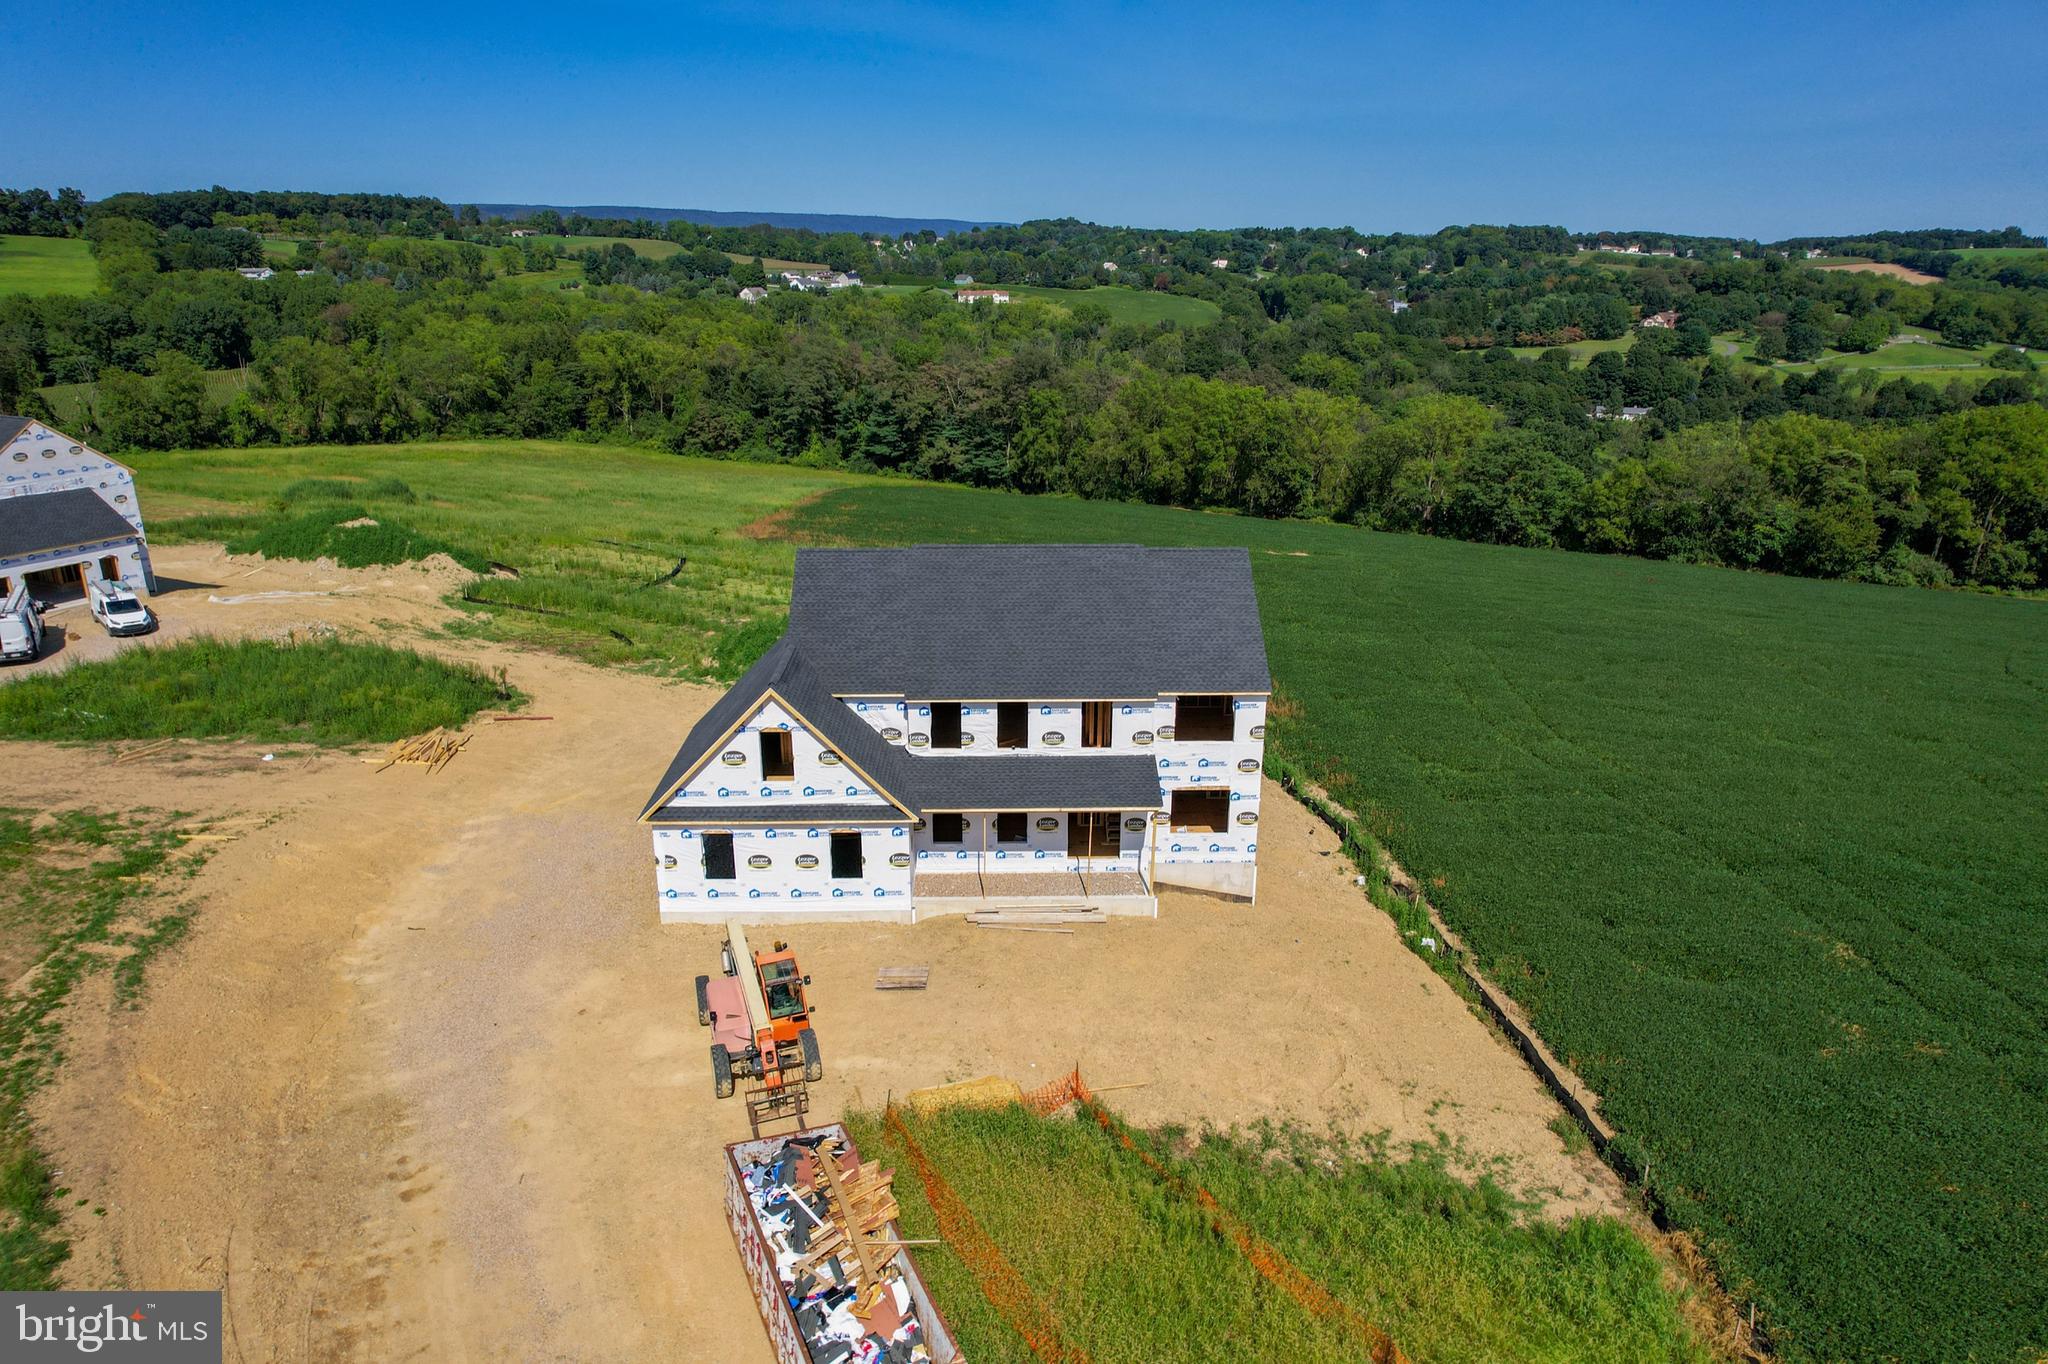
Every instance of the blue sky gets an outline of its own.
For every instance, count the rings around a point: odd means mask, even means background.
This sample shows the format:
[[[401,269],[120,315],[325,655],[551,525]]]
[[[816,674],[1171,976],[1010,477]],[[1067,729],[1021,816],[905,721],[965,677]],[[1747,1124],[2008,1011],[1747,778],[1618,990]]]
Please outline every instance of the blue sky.
[[[10,98],[0,148],[0,184],[75,184],[89,193],[208,186],[425,192],[442,198],[1020,219],[1047,215],[1160,226],[1335,225],[1422,231],[1462,222],[1560,223],[1575,230],[1649,228],[1759,236],[1943,225],[2048,229],[2048,3],[1660,5],[910,5],[885,0],[800,6],[422,3],[401,7],[9,2],[0,13],[0,44],[35,92]]]

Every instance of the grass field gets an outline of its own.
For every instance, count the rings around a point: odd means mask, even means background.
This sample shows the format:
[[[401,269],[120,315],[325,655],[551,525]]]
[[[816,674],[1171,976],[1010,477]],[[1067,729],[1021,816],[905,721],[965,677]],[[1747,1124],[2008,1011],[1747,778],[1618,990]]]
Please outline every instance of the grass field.
[[[200,861],[173,815],[158,810],[108,814],[74,808],[53,813],[0,807],[0,975],[14,984],[0,1000],[0,1291],[47,1291],[60,1287],[55,1277],[68,1252],[60,1232],[59,1202],[72,1194],[37,1151],[26,1102],[61,1061],[59,1016],[80,981],[98,972],[112,971],[116,1006],[125,1006],[142,987],[144,970],[158,953],[184,936],[190,915],[170,894]]]
[[[83,415],[97,400],[97,384],[88,382],[47,386],[40,390],[60,426],[79,424]],[[207,396],[212,403],[224,405],[237,393],[246,390],[253,381],[253,370],[248,367],[206,372]]]
[[[569,236],[554,234],[539,234],[525,240],[554,246],[573,256],[588,250],[608,250],[613,244],[624,244],[637,255],[650,259],[661,260],[677,254],[681,249],[679,244],[663,239]]]
[[[1275,725],[1276,752],[1317,774],[1423,879],[1489,971],[1531,1010],[1546,1039],[1605,1096],[1605,1111],[1672,1218],[1710,1246],[1739,1300],[1755,1296],[1785,1359],[2014,1360],[2048,1348],[2048,1136],[2040,1120],[2048,1013],[2048,786],[2048,615],[2037,603],[1782,578],[1644,561],[1506,549],[1139,507],[921,487],[831,493],[798,522],[814,533],[858,541],[1066,540],[1250,545],[1278,687],[1300,713]]]
[[[325,447],[133,455],[128,459],[149,491],[152,539],[242,539],[311,514],[318,499],[280,506],[280,493],[299,479],[338,479],[335,502],[357,501],[386,528],[414,533],[466,556],[507,564],[520,575],[479,580],[466,629],[476,634],[527,642],[586,658],[690,677],[720,672],[720,638],[754,618],[778,613],[787,602],[791,548],[738,535],[736,528],[812,493],[857,482],[856,476],[786,467],[696,460],[616,447],[562,443],[475,442],[406,446]],[[394,503],[373,490],[382,479],[401,480],[415,500]],[[686,566],[669,580],[680,557]]]
[[[1582,1220],[1565,1227],[1523,1219],[1497,1187],[1464,1185],[1427,1158],[1396,1162],[1288,1134],[1203,1141],[1187,1159],[1172,1159],[1169,1142],[1114,1125],[1177,1177],[1207,1189],[1232,1214],[1370,1324],[1388,1333],[1417,1364],[1554,1360],[1632,1364],[1708,1358],[1682,1324],[1658,1264],[1636,1236],[1612,1220]],[[1013,1108],[901,1117],[918,1148],[1043,1305],[1062,1343],[1101,1364],[1234,1359],[1346,1364],[1367,1358],[1359,1327],[1340,1316],[1319,1316],[1259,1273],[1234,1242],[1215,1234],[1201,1209],[1089,1118],[1043,1119]],[[981,1283],[958,1253],[921,1251],[919,1265],[968,1356],[979,1364],[1029,1364],[1038,1357],[982,1294]],[[864,1155],[895,1166],[905,1235],[930,1238],[940,1232],[908,1145],[871,1115],[855,1115],[850,1127]]]
[[[592,249],[607,249],[614,244],[623,244],[642,257],[659,260],[673,256],[683,249],[680,244],[664,239],[543,235],[532,239],[558,246],[564,253],[575,256]],[[764,268],[771,273],[784,270],[799,271],[822,271],[828,267],[820,263],[764,257],[760,259]],[[734,262],[748,261],[754,258],[743,253],[724,252]]]
[[[0,294],[89,294],[98,287],[98,273],[87,242],[83,239],[0,235]]]
[[[1019,285],[974,285],[1004,289],[1016,300],[1032,299],[1065,309],[1078,302],[1092,302],[1105,308],[1113,321],[1150,326],[1162,321],[1171,321],[1184,328],[1201,325],[1220,319],[1221,309],[1211,302],[1178,295],[1113,286],[1084,289],[1066,289]],[[952,286],[898,285],[870,286],[877,292],[907,294],[941,286],[946,293],[954,292]]]
[[[476,669],[451,664],[407,650],[327,639],[282,644],[259,640],[225,641],[202,637],[150,649],[133,649],[55,672],[33,675],[0,689],[0,738],[89,741],[168,738],[244,738],[264,742],[307,742],[325,745],[394,740],[441,726],[458,726],[482,708],[514,704],[519,698]]]
[[[2014,260],[2048,258],[2048,247],[1990,247],[1961,249],[1956,253],[1966,260],[2000,262]]]
[[[1939,385],[1956,379],[1975,381],[2014,371],[1997,370],[1987,363],[1990,356],[2003,347],[1992,345],[1974,350],[1942,344],[1939,333],[1924,328],[1904,328],[1901,333],[1923,336],[1923,342],[1890,343],[1870,353],[1825,350],[1817,361],[1795,363],[1780,361],[1771,367],[1777,373],[1811,374],[1822,368],[1848,371],[1871,370],[1893,377],[1908,377]],[[1721,333],[1714,338],[1716,354],[1754,364],[1754,340],[1735,333]]]
[[[1638,331],[1632,330],[1619,338],[1581,341],[1567,344],[1563,348],[1572,354],[1572,368],[1581,368],[1588,364],[1595,354],[1612,351],[1625,352],[1634,345],[1639,335]],[[1520,358],[1529,359],[1539,358],[1550,347],[1511,347],[1512,352]]]

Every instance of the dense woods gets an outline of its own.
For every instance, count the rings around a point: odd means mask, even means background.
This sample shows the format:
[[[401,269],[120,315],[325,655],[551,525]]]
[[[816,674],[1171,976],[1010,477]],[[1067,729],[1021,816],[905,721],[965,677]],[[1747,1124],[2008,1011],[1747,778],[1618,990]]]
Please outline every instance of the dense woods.
[[[2048,585],[2048,417],[2031,350],[2048,344],[2048,291],[2026,278],[1956,268],[1959,248],[2013,245],[2012,233],[1879,234],[1865,243],[1950,268],[1940,284],[1804,268],[1792,246],[1609,232],[1595,242],[1673,251],[1625,259],[1577,252],[1588,239],[1546,227],[1458,227],[1425,237],[1332,230],[1146,231],[1062,221],[881,241],[779,229],[535,219],[521,227],[571,237],[536,239],[427,198],[214,191],[82,201],[74,193],[0,192],[0,210],[89,240],[104,284],[91,297],[0,297],[0,410],[38,412],[47,385],[94,384],[79,433],[116,449],[591,433],[711,456],[850,467],[974,484],[1339,521],[1503,543],[1612,551],[1820,576],[2029,589]],[[1981,373],[1944,382],[1830,368],[1808,375],[1753,363],[1722,336],[1767,359],[1873,350],[1907,327],[1935,329],[1954,346],[1998,346]],[[735,297],[776,259],[812,261],[910,287],[953,279],[1073,290],[1051,301],[964,306],[939,289],[776,291],[754,306]],[[1209,300],[1222,316],[1202,327],[1121,322],[1106,305],[1134,287]],[[230,268],[263,262],[264,235],[300,243],[272,279],[245,279]],[[574,251],[575,235],[672,242],[658,258],[617,240]],[[224,397],[207,374],[247,366],[250,383]],[[1576,366],[1568,344],[1634,339]],[[1644,330],[1640,319],[1669,311],[1676,326]]]

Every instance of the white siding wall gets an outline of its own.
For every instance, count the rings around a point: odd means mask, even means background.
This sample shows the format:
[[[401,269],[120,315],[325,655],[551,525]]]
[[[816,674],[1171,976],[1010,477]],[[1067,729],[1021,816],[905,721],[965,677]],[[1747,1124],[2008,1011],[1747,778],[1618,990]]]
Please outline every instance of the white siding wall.
[[[1258,840],[1259,803],[1267,704],[1265,697],[1247,696],[1234,700],[1234,738],[1229,741],[1188,742],[1173,735],[1173,697],[1162,698],[1155,713],[1160,723],[1154,737],[1169,820],[1172,794],[1178,790],[1222,789],[1229,793],[1229,826],[1226,832],[1174,832],[1162,820],[1156,868],[1158,879],[1250,894]]]
[[[665,808],[685,809],[693,805],[886,803],[885,798],[785,709],[771,701],[764,704],[687,783],[685,789],[670,798]],[[765,730],[786,729],[792,734],[795,779],[771,782],[763,778],[760,734]]]
[[[1068,857],[1067,811],[1042,811],[1026,816],[1028,842],[1019,844],[997,843],[994,815],[965,815],[965,836],[959,844],[941,844],[932,840],[930,827],[912,830],[911,843],[918,870],[929,872],[982,872],[1073,871],[1085,865],[1083,859]],[[1126,811],[1120,817],[1122,828],[1119,856],[1087,859],[1085,864],[1091,872],[1119,869],[1145,873],[1150,865],[1152,830],[1150,811]],[[987,839],[985,858],[983,843],[984,831]]]
[[[930,829],[867,828],[865,876],[859,883],[833,881],[829,874],[829,828],[802,823],[802,806],[885,800],[802,725],[773,702],[766,704],[668,804],[671,809],[746,803],[789,805],[792,822],[769,829],[734,829],[738,880],[724,883],[705,882],[696,832],[656,830],[655,841],[663,917],[715,916],[745,903],[751,910],[854,914],[907,908],[912,871],[983,871],[1077,870],[1082,862],[1067,855],[1066,810],[1035,811],[1027,817],[1027,843],[998,844],[991,816],[969,815],[961,844],[934,844]],[[1080,746],[1081,708],[1076,702],[1038,703],[1030,706],[1031,753],[1144,754],[1158,766],[1164,811],[1125,811],[1119,865],[1160,881],[1251,895],[1254,887],[1267,700],[1260,696],[1234,700],[1234,737],[1228,741],[1185,741],[1174,734],[1175,697],[1113,703],[1110,747],[1089,750]],[[886,739],[910,748],[916,761],[945,761],[954,752],[929,748],[930,703],[886,698],[848,698],[845,704]],[[1222,832],[1174,832],[1167,821],[1173,791],[1215,789],[1229,795],[1229,826]],[[761,781],[759,732],[784,725],[792,731],[797,779],[786,784]],[[966,754],[1003,753],[995,747],[996,707],[992,705],[963,706],[963,731],[975,737]],[[795,860],[809,852],[817,865],[799,868]],[[755,856],[770,859],[766,868],[748,865]]]
[[[734,914],[800,912],[816,918],[908,916],[912,870],[907,827],[862,826],[863,875],[857,879],[832,877],[830,847],[833,826],[801,824],[799,816],[787,825],[692,829],[656,828],[653,833],[659,908],[664,921],[727,917]],[[734,842],[736,877],[731,880],[708,880],[704,874],[702,833],[731,832]]]

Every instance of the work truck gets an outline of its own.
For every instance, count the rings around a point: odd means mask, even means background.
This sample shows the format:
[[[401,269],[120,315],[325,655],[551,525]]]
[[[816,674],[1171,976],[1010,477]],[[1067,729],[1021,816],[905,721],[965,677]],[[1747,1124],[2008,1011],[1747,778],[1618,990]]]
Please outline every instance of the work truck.
[[[18,584],[0,602],[0,662],[12,663],[33,661],[40,654],[45,632],[40,603],[32,598],[24,585]]]

